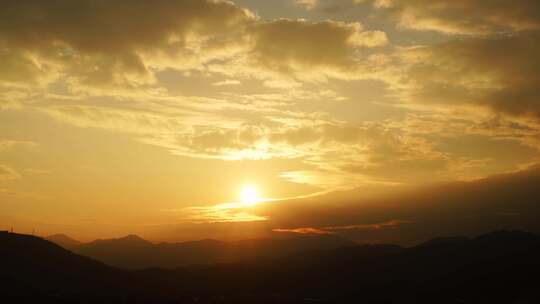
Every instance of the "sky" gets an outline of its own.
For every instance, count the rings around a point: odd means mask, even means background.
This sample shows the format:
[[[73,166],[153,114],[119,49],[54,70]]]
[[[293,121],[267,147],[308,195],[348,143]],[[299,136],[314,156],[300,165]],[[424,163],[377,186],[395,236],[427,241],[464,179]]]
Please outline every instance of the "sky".
[[[229,239],[307,234],[333,234],[359,241],[410,243],[441,234],[473,234],[495,229],[516,228],[537,231],[540,171],[540,3],[535,0],[235,0],[75,1],[5,0],[0,5],[0,229],[41,234],[65,233],[84,241],[136,233],[153,241],[176,241],[206,238]]]

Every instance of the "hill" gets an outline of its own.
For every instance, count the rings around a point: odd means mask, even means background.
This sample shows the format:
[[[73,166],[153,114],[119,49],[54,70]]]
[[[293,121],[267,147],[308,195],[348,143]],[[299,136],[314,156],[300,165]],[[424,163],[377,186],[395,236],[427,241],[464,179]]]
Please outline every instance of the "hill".
[[[56,234],[46,237],[46,239],[66,249],[71,250],[81,245],[82,243],[64,234]]]
[[[72,253],[43,239],[10,233],[0,233],[0,264],[2,283],[0,290],[4,298],[12,302],[31,301],[42,303],[101,303],[105,302],[150,303],[369,303],[539,303],[540,297],[538,287],[540,272],[540,236],[518,231],[499,231],[472,238],[454,238],[436,239],[408,249],[392,245],[365,245],[299,253],[286,257],[210,266],[191,266],[173,270],[151,269],[136,271],[120,270]]]
[[[109,265],[127,269],[141,269],[154,267],[165,268],[175,268],[192,265],[207,265],[219,263],[229,263],[260,259],[270,259],[282,257],[297,253],[315,250],[324,250],[357,245],[353,242],[336,236],[326,235],[303,236],[291,238],[281,238],[255,239],[227,242],[208,239],[204,240],[176,243],[167,243],[153,244],[133,234],[125,237],[114,239],[97,240],[92,242],[63,248],[69,249],[76,253],[101,261]],[[50,240],[56,242],[55,238]]]

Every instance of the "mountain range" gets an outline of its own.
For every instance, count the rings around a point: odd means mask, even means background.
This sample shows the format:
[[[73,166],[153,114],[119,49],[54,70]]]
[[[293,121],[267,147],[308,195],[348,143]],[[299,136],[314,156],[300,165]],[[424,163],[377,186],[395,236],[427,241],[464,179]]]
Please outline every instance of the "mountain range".
[[[7,303],[33,302],[38,303],[292,303],[540,303],[539,279],[540,275],[540,235],[516,231],[498,231],[472,238],[461,237],[439,238],[408,248],[392,245],[355,245],[326,250],[304,251],[277,258],[256,259],[240,262],[201,266],[187,266],[175,269],[122,270],[73,253],[49,241],[37,237],[4,232],[0,232],[0,292]]]
[[[164,243],[154,244],[135,235],[129,235],[125,237],[114,239],[101,239],[86,243],[79,242],[65,235],[58,234],[45,238],[48,240],[59,245],[64,248],[81,255],[101,261],[109,265],[127,269],[141,269],[154,267],[163,268],[175,268],[192,265],[207,265],[221,263],[228,263],[261,259],[270,259],[282,257],[301,252],[316,250],[324,250],[356,245],[356,243],[343,238],[331,235],[309,235],[287,238],[252,239],[228,242],[208,239],[197,241],[174,243]]]

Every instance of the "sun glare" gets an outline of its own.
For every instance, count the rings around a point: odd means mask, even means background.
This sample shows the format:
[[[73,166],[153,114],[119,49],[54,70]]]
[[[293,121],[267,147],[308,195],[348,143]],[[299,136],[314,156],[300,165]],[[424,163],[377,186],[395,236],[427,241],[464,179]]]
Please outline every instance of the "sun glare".
[[[246,185],[241,189],[240,196],[241,203],[247,206],[252,206],[258,203],[259,201],[257,189],[254,186],[250,185]]]

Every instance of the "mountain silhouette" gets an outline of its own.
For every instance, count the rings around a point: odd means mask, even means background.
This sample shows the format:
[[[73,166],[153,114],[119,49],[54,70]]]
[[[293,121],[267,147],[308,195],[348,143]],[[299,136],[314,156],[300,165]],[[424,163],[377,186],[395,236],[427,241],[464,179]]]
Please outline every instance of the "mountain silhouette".
[[[93,298],[92,294],[99,290],[101,295],[107,294],[109,298],[122,297],[127,294],[127,290],[124,286],[129,286],[130,278],[128,274],[122,271],[91,259],[72,253],[53,243],[37,237],[12,233],[0,232],[0,245],[1,293],[4,299],[16,299],[13,303],[23,303],[27,300],[38,299],[43,303],[56,302],[56,300],[79,299],[84,296],[89,300]]]
[[[121,270],[70,252],[48,241],[36,237],[4,232],[0,234],[0,292],[7,303],[35,302],[40,303],[289,303],[539,303],[540,251],[540,235],[517,231],[499,231],[472,238],[459,237],[435,239],[413,247],[406,248],[393,245],[362,245],[297,253],[274,259],[261,259],[209,266],[187,266],[175,270],[153,269],[134,271]]]
[[[64,234],[56,234],[46,237],[46,239],[66,249],[71,250],[81,245],[82,244],[81,242],[70,237]]]
[[[352,241],[335,236],[327,235],[310,235],[288,238],[255,239],[227,242],[208,239],[202,240],[177,243],[167,243],[153,244],[133,234],[125,237],[114,239],[98,240],[88,243],[70,247],[63,247],[76,253],[96,259],[110,265],[128,269],[139,269],[155,267],[164,268],[174,268],[191,265],[204,265],[220,263],[229,263],[257,259],[269,259],[287,256],[291,254],[315,250],[333,249],[341,247],[357,245]]]

